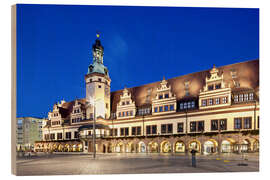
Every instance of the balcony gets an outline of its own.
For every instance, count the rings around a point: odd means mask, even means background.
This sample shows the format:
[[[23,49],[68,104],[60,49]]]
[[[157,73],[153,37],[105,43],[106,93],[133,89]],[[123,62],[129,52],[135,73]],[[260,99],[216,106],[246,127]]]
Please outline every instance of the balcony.
[[[93,137],[93,135],[80,135],[79,138],[82,139],[92,139]],[[108,137],[108,135],[100,134],[96,134],[96,138],[103,138]]]

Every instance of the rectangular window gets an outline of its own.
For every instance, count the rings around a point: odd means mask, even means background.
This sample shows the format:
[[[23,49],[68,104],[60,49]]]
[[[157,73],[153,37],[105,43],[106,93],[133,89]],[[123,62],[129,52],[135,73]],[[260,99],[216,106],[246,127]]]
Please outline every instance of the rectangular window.
[[[151,134],[151,126],[146,126],[146,133],[147,135]]]
[[[71,139],[71,132],[66,132],[66,139]]]
[[[148,125],[150,126],[146,126],[146,134],[149,135],[153,134],[157,134],[157,126],[155,125]]]
[[[257,126],[259,129],[259,121],[260,119],[258,115],[257,120]]]
[[[169,94],[165,94],[165,98],[169,98]]]
[[[129,105],[131,103],[128,101],[126,101],[126,104]]]
[[[141,135],[141,127],[139,127],[141,126],[137,127],[137,135]]]
[[[206,106],[206,100],[202,100],[202,106]]]
[[[220,99],[218,98],[215,99],[215,104],[220,104]]]
[[[62,139],[62,133],[57,133],[57,138],[58,140]]]
[[[127,116],[129,116],[129,112],[127,110],[126,115]]]
[[[211,130],[213,131],[218,130],[218,120],[211,120]]]
[[[122,112],[122,116],[124,117],[125,116],[125,112]]]
[[[221,119],[220,122],[220,130],[227,130],[227,119]]]
[[[160,106],[159,108],[159,112],[163,112],[163,106]]]
[[[132,127],[132,135],[136,135],[136,127]]]
[[[208,85],[208,89],[209,91],[214,89],[214,86],[212,85]]]
[[[177,132],[179,133],[183,132],[183,123],[177,123]]]
[[[195,106],[195,101],[192,101],[191,103],[191,107],[194,108]]]
[[[187,102],[185,102],[184,105],[184,109],[187,109]]]
[[[74,138],[79,138],[79,134],[76,130],[74,133]]]
[[[215,89],[220,89],[221,88],[221,84],[216,84],[215,87]]]
[[[204,121],[198,121],[198,131],[200,132],[204,131]]]
[[[249,93],[249,100],[253,100],[254,99],[253,94],[254,93]]]
[[[119,112],[119,117],[121,117],[121,112]]]
[[[173,127],[173,125],[171,124],[162,124],[161,127],[161,133],[163,134],[172,133]]]
[[[130,111],[130,116],[133,116],[133,111]]]
[[[158,112],[158,107],[155,107],[154,110],[155,113]]]
[[[209,105],[213,105],[213,99],[209,99]]]
[[[55,134],[53,133],[54,134],[50,134],[50,139],[53,140],[55,139]]]
[[[122,102],[122,105],[125,105],[125,102]]]
[[[245,117],[244,120],[244,129],[251,129],[252,118],[250,117]]]
[[[170,105],[170,111],[173,111],[174,109],[174,105],[172,105],[174,104]]]
[[[159,95],[159,99],[163,99],[163,95]]]
[[[196,130],[196,122],[190,122],[190,132],[195,132]]]
[[[114,129],[114,135],[117,136],[118,134],[118,129],[116,129],[118,128]]]
[[[123,136],[124,136],[124,128],[120,128],[120,135]]]
[[[238,95],[234,95],[234,102],[238,102]]]
[[[237,129],[241,129],[242,127],[242,118],[234,118],[234,128]]]
[[[243,100],[243,94],[240,94],[239,97],[239,102],[242,102]]]
[[[249,94],[244,94],[244,101],[248,101],[249,100],[248,97],[249,99]]]
[[[180,103],[180,109],[183,109],[183,103]]]
[[[167,127],[167,133],[172,133],[173,129],[173,124],[168,124]]]
[[[157,134],[157,126],[156,125],[152,125],[152,134]]]
[[[222,103],[225,104],[227,103],[227,97],[223,97],[222,99]]]
[[[127,128],[129,127],[125,128],[125,136],[129,136],[129,128]]]
[[[189,110],[191,107],[191,102],[188,102],[188,106],[187,106]]]
[[[164,111],[168,111],[168,105],[165,105],[164,107]]]
[[[166,124],[162,124],[161,127],[161,133],[164,134],[166,133]]]

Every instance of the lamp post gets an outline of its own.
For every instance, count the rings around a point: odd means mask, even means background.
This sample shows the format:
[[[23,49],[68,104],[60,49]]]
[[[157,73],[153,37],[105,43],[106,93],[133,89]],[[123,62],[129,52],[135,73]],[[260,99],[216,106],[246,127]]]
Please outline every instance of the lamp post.
[[[96,156],[96,134],[95,130],[96,120],[96,102],[102,99],[93,99],[91,98],[89,102],[89,103],[93,105],[94,110],[93,119],[93,133],[92,137],[93,145],[93,157],[95,160]]]
[[[187,108],[185,108],[186,122],[186,141],[187,141],[188,133],[188,119],[187,112],[188,114]],[[186,154],[188,153],[188,147],[185,148]],[[188,145],[186,142],[186,146],[188,146]]]

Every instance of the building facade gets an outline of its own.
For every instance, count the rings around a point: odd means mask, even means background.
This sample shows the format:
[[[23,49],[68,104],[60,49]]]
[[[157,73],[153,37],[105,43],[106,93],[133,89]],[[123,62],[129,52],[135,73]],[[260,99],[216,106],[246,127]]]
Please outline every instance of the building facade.
[[[39,141],[43,139],[42,134],[42,126],[44,125],[45,121],[45,120],[41,118],[27,117],[21,117],[17,118],[16,137],[16,146],[17,151],[21,150],[25,151],[26,150],[33,150],[34,148],[35,141]]]
[[[137,87],[127,88],[114,92],[110,92],[111,81],[108,70],[103,63],[103,55],[104,49],[98,36],[92,48],[93,62],[88,68],[88,72],[85,76],[86,90],[85,98],[67,102],[63,101],[54,105],[52,111],[48,113],[48,119],[43,129],[43,140],[35,143],[35,151],[70,151],[93,152],[94,148],[101,153],[110,153],[114,152],[125,153],[184,153],[194,149],[203,154],[241,152],[239,151],[252,152],[259,151],[259,60],[255,60],[219,67],[214,66],[209,70],[194,73],[169,79],[163,78],[160,82],[156,82]],[[95,141],[92,140],[95,134]]]

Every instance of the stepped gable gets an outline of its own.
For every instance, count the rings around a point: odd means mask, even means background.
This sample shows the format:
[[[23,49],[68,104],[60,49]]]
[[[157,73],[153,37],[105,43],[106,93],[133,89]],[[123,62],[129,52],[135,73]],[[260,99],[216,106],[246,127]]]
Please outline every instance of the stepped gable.
[[[67,118],[72,112],[74,104],[75,104],[75,100],[72,101],[63,103],[62,107],[59,107],[59,111],[63,118]],[[82,106],[82,108],[85,108],[85,98],[81,98],[83,99],[77,99],[77,100]]]
[[[259,60],[253,60],[229,65],[218,67],[216,68],[219,70],[219,74],[223,74],[226,85],[227,88],[229,83],[231,88],[234,88],[234,84],[231,72],[234,71],[236,72],[238,82],[240,83],[240,87],[247,88],[258,89],[259,83]],[[181,76],[169,79],[167,79],[169,85],[171,85],[172,92],[176,95],[177,100],[181,99],[185,97],[184,83],[189,80],[189,89],[190,97],[196,97],[199,95],[200,89],[202,89],[205,84],[205,77],[209,77],[211,68],[210,69]],[[131,88],[127,88],[132,95],[132,98],[135,102],[136,106],[143,106],[146,102],[147,90],[152,88],[151,100],[155,97],[156,93],[156,89],[160,86],[160,81],[140,86]],[[123,92],[123,88],[122,90],[115,91],[111,93],[111,104],[112,112],[116,112],[117,103],[120,101],[120,96]]]

